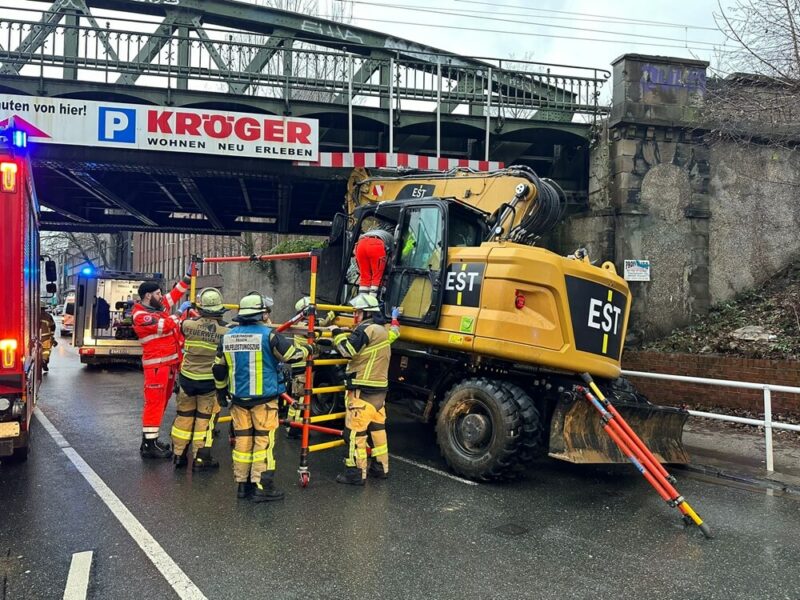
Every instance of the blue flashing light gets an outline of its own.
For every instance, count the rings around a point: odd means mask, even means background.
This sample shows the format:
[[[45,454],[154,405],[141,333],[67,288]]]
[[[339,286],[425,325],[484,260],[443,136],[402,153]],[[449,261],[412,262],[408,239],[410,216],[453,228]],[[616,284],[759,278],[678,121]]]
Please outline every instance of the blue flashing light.
[[[20,130],[14,130],[12,136],[12,145],[18,148],[27,148],[27,132]]]
[[[88,277],[88,276],[92,276],[94,273],[94,269],[90,266],[86,266],[81,269],[81,274]]]

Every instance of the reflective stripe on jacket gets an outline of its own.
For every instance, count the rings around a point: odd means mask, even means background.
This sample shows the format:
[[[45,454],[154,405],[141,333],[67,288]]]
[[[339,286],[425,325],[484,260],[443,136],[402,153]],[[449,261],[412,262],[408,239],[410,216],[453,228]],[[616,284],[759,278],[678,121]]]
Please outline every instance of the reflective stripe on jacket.
[[[132,314],[133,328],[143,347],[142,366],[147,367],[176,364],[180,361],[180,349],[182,337],[180,331],[180,319],[177,315],[170,316],[170,310],[178,303],[189,287],[190,279],[186,277],[167,294],[163,296],[165,310],[159,311],[138,302],[134,305]]]
[[[391,354],[391,345],[399,336],[399,329],[395,326],[388,327],[368,320],[361,323],[352,334],[343,333],[337,336],[334,340],[335,345],[344,356],[351,357],[346,369],[347,379],[346,385],[350,389],[360,389],[376,391],[382,391],[388,389],[388,373]]]
[[[234,402],[242,401],[253,404],[271,399],[285,391],[285,385],[279,380],[278,369],[278,358],[273,354],[272,329],[263,322],[239,324],[223,336],[220,345],[220,350],[227,368],[227,386]],[[217,362],[220,362],[220,352],[217,352]],[[291,354],[294,354],[295,347],[291,345]]]
[[[212,367],[213,367],[218,346],[223,335],[228,332],[229,328],[223,325],[220,319],[208,317],[199,317],[184,321],[181,326],[184,339],[184,353],[180,372],[182,376],[195,381],[213,381]]]

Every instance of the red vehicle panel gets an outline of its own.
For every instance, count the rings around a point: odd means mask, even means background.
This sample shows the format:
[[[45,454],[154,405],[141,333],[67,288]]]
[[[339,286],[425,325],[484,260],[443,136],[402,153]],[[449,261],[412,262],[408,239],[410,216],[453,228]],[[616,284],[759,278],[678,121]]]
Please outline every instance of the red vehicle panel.
[[[29,427],[40,380],[39,342],[39,278],[40,274],[38,216],[39,212],[29,159],[24,152],[2,143],[5,134],[0,131],[0,223],[2,227],[1,244],[0,279],[4,284],[6,304],[0,315],[0,457],[27,458]]]

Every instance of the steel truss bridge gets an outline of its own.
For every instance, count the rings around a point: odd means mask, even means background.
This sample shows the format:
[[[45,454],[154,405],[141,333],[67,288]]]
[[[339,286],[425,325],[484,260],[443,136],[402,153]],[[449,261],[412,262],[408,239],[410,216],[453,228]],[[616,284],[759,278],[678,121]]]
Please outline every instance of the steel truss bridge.
[[[0,14],[0,93],[246,112],[312,118],[320,122],[320,151],[404,153],[527,164],[560,181],[576,204],[585,201],[588,172],[588,142],[595,122],[607,111],[599,102],[600,89],[611,73],[605,70],[461,56],[362,28],[305,15],[228,0],[54,0],[37,11],[14,11],[15,19]],[[286,161],[236,158],[39,144],[34,162],[40,198],[51,211],[43,214],[44,229],[109,231],[128,230],[184,231],[226,234],[252,230],[318,234],[342,202],[346,170],[296,166]]]

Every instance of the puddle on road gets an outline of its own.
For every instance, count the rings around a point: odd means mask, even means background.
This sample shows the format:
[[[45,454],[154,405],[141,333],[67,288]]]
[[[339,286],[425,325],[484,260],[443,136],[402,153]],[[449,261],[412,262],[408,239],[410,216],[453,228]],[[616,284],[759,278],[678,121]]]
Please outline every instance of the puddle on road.
[[[708,483],[725,487],[743,490],[765,495],[785,498],[800,502],[800,494],[780,488],[765,487],[756,483],[751,483],[743,481],[738,481],[710,475],[688,471],[682,471],[681,476]]]

